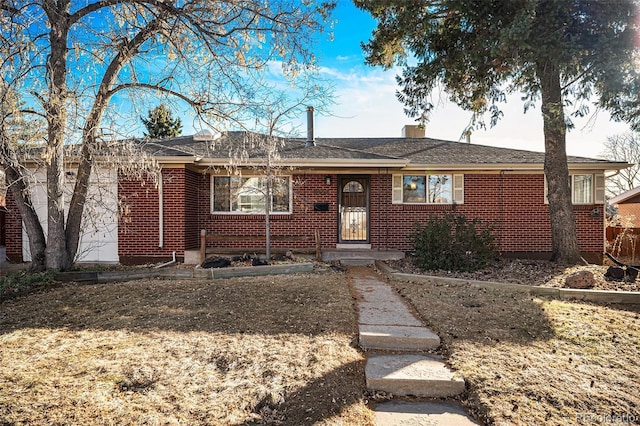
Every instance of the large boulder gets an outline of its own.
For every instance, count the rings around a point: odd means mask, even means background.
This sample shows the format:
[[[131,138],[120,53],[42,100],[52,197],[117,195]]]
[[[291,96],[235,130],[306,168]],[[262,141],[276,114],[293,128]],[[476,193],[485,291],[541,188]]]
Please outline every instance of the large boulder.
[[[590,271],[579,271],[569,275],[565,279],[565,287],[577,289],[589,289],[594,287],[596,283],[593,273]]]

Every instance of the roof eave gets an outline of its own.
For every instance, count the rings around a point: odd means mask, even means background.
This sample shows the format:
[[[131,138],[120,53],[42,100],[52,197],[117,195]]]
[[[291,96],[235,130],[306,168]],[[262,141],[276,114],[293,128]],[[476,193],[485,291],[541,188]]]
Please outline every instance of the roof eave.
[[[335,168],[370,168],[374,167],[391,168],[400,168],[406,166],[408,162],[406,160],[356,159],[282,159],[274,162],[274,167],[294,167],[299,168],[312,167]],[[221,159],[209,158],[198,161],[197,164],[205,166],[229,166],[231,161],[227,158]],[[265,160],[246,160],[234,165],[242,167],[256,167],[265,165]]]
[[[463,164],[459,163],[441,164],[416,163],[407,165],[404,170],[472,170],[495,171],[544,171],[544,165],[541,163],[469,163]],[[590,162],[582,163],[575,162],[569,164],[569,169],[576,170],[593,170],[616,171],[624,169],[630,166],[629,164],[603,162],[589,163]]]
[[[633,189],[619,195],[608,200],[611,205],[618,204],[634,197],[640,194],[640,187],[637,187]]]

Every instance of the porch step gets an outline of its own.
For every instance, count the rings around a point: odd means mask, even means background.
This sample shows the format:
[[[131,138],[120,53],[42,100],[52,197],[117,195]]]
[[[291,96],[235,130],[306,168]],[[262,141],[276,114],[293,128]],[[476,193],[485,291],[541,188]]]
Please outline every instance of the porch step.
[[[367,360],[365,370],[367,389],[372,390],[379,390],[401,396],[411,396],[437,398],[443,398],[458,395],[466,389],[464,380],[447,367],[440,357],[433,355],[411,354],[371,354]]]
[[[339,261],[343,264],[347,264],[344,262],[366,260],[371,261],[371,263],[367,263],[367,265],[372,263],[377,260],[399,260],[404,258],[404,252],[396,250],[378,250],[356,249],[322,249],[322,260],[326,262]],[[357,265],[363,265],[361,263]]]
[[[425,425],[436,426],[440,425],[447,426],[469,426],[478,424],[467,415],[459,404],[448,402],[399,401],[389,401],[376,405],[373,409],[375,416],[375,424],[382,426],[390,426]]]
[[[349,258],[347,259],[343,259],[339,260],[340,264],[344,266],[367,266],[375,264],[375,260],[371,258],[361,258],[363,259],[355,258]]]
[[[440,338],[434,333],[425,327],[419,326],[376,325],[359,324],[359,340],[360,346],[366,349],[397,350],[401,351],[422,350],[432,350],[437,348],[440,344]]]

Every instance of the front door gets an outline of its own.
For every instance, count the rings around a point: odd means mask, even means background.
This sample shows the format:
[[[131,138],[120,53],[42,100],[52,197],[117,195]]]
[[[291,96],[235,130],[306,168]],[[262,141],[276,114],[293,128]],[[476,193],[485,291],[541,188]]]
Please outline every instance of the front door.
[[[369,177],[365,176],[347,176],[339,178],[339,243],[369,243]]]

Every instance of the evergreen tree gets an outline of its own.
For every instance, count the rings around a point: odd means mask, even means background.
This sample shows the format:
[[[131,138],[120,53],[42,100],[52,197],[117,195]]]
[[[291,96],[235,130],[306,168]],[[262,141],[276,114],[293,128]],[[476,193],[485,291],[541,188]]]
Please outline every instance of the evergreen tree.
[[[609,110],[614,118],[628,120],[634,127],[640,127],[640,77],[637,66],[640,51],[638,44],[638,3],[632,0],[386,0],[353,0],[357,6],[370,12],[378,23],[370,41],[364,45],[368,63],[389,68],[397,63],[404,69],[398,81],[402,88],[398,95],[408,115],[425,121],[434,105],[431,101],[431,92],[442,85],[452,100],[478,118],[489,112],[492,126],[501,116],[500,105],[509,93],[520,92],[524,94],[525,110],[539,101],[544,122],[545,158],[544,170],[547,179],[552,241],[552,259],[564,263],[574,263],[581,260],[571,199],[566,151],[566,131],[570,125],[570,115],[588,115],[587,102],[596,100],[599,107]]]
[[[148,118],[140,117],[147,130],[145,137],[152,139],[160,139],[179,136],[182,130],[182,126],[180,118],[176,118],[174,119],[171,111],[165,104],[161,104],[153,109],[148,111]]]

